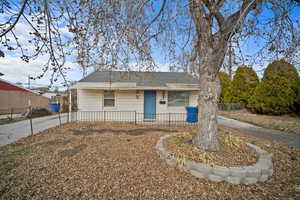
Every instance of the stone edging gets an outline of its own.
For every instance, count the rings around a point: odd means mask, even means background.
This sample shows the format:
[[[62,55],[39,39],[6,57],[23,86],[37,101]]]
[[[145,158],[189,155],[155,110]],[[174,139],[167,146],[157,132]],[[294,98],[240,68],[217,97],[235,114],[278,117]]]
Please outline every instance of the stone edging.
[[[211,166],[207,164],[203,163],[198,163],[191,160],[186,160],[183,170],[189,173],[198,178],[204,178],[216,182],[225,181],[229,182],[233,184],[241,184],[239,183],[248,184],[254,184],[258,182],[263,182],[267,181],[269,177],[273,175],[274,172],[271,158],[267,152],[259,147],[249,143],[245,143],[250,147],[256,150],[259,155],[258,161],[254,164],[249,166],[241,167],[233,167],[215,166]],[[163,141],[168,138],[175,135],[179,134],[181,133],[176,133],[178,134],[166,135],[161,137],[158,141],[155,147],[160,156],[160,158],[166,161],[169,166],[175,167],[179,165],[181,159],[175,157],[163,147]]]

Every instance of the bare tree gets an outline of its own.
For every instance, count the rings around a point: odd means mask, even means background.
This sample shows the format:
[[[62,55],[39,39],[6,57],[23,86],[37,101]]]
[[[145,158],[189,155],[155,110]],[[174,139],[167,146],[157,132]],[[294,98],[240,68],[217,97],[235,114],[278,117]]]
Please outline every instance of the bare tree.
[[[212,1],[206,0],[172,1],[164,0],[156,4],[152,1],[129,1],[112,1],[113,3],[107,3],[99,2],[89,19],[93,23],[91,35],[96,34],[98,38],[104,38],[106,48],[98,44],[92,49],[99,49],[102,55],[108,55],[105,64],[112,63],[113,67],[118,66],[118,61],[125,65],[136,55],[138,63],[149,63],[154,63],[151,52],[158,44],[168,51],[168,59],[176,69],[175,59],[189,56],[192,68],[191,72],[199,77],[199,86],[201,92],[199,96],[199,118],[198,133],[193,140],[195,145],[210,151],[220,150],[217,138],[217,105],[220,92],[220,84],[218,73],[224,61],[230,40],[234,37],[238,42],[253,37],[259,37],[265,41],[259,53],[262,58],[267,54],[275,56],[281,55],[293,59],[293,54],[299,50],[299,28],[296,21],[289,15],[295,7],[300,5],[297,1],[274,0],[270,1],[254,0],[237,0],[233,1],[219,0]],[[265,8],[273,14],[265,20],[260,16]],[[90,2],[86,2],[86,7],[91,7]],[[188,59],[182,59],[185,63]],[[98,22],[99,18],[103,21]]]
[[[5,58],[5,51],[14,51],[20,53],[20,57],[23,61],[28,62],[35,59],[39,56],[46,56],[47,58],[44,65],[42,68],[42,73],[36,77],[31,77],[31,79],[37,79],[42,78],[47,71],[53,71],[50,82],[53,83],[59,76],[63,78],[64,84],[68,85],[66,78],[66,69],[64,65],[66,61],[68,41],[63,38],[63,26],[65,23],[65,17],[63,13],[64,9],[64,5],[58,1],[54,3],[46,0],[40,1],[36,0],[30,1],[27,0],[17,1],[0,0],[1,21],[0,28],[0,37],[1,45],[0,56]]]
[[[90,66],[95,66],[98,70],[133,69],[153,70],[156,66],[154,51],[160,48],[165,56],[165,60],[176,70],[180,64],[185,63],[184,70],[188,71],[198,77],[200,90],[199,101],[198,133],[193,140],[194,145],[210,151],[219,151],[217,136],[217,105],[220,94],[220,84],[218,73],[224,62],[230,41],[233,37],[241,46],[248,39],[254,40],[259,38],[261,44],[253,55],[245,55],[245,62],[255,61],[275,58],[281,56],[296,62],[295,55],[299,53],[299,21],[292,16],[294,9],[299,6],[299,0],[224,0],[163,0],[159,1],[147,0],[111,0],[89,1],[85,0],[63,1],[23,1],[19,9],[8,8],[12,3],[2,0],[2,7],[12,13],[19,10],[8,22],[0,25],[1,38],[4,42],[8,34],[14,34],[14,28],[22,16],[26,20],[29,11],[33,11],[36,22],[43,18],[45,29],[37,30],[33,33],[38,41],[37,46],[50,56],[50,63],[54,65],[54,69],[61,71],[66,55],[62,52],[73,49],[76,53],[76,60],[84,70]],[[61,26],[67,26],[73,37],[70,41],[61,38]],[[54,22],[61,20],[59,24]]]

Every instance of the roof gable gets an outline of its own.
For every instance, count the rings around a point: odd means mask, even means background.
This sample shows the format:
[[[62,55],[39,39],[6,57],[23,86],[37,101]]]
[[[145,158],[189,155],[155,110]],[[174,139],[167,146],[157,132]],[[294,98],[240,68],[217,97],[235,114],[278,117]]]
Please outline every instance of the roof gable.
[[[10,83],[6,81],[0,79],[0,90],[13,90],[18,91],[29,92],[29,91],[23,88]]]

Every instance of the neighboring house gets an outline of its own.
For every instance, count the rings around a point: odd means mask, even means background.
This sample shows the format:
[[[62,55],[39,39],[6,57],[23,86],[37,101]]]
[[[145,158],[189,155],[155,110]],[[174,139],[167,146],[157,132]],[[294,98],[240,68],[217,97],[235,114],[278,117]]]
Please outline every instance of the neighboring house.
[[[13,112],[21,112],[25,111],[30,102],[33,107],[44,107],[48,108],[48,104],[50,100],[49,98],[44,97],[40,95],[13,83],[7,81],[2,79],[0,79],[0,112],[5,112],[9,109],[11,109],[12,108],[16,110]]]
[[[199,92],[198,84],[198,80],[186,73],[180,72],[127,72],[113,71],[111,72],[94,72],[89,75],[72,86],[72,88],[77,89],[77,95],[78,111],[83,113],[86,111],[105,111],[118,113],[116,111],[124,112],[128,111],[128,115],[123,115],[123,118],[133,118],[129,111],[141,114],[144,119],[157,119],[168,113],[185,113],[185,106],[196,106]]]
[[[50,99],[54,99],[56,96],[60,96],[61,95],[57,92],[52,91],[48,91],[43,93],[42,92],[42,96],[46,97]]]

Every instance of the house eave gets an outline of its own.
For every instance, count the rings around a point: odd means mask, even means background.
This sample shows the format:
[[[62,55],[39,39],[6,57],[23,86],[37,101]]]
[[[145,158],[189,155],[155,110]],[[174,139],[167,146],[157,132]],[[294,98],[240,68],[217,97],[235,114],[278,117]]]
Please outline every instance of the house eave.
[[[104,83],[84,82],[79,82],[71,87],[71,89],[86,89],[105,90],[172,90],[176,91],[177,90],[192,91],[199,90],[199,86],[196,84],[182,84],[172,83],[166,85],[168,86],[162,86],[156,87],[158,86],[136,86],[136,83],[130,83],[122,82],[124,83],[119,82],[111,83]]]

